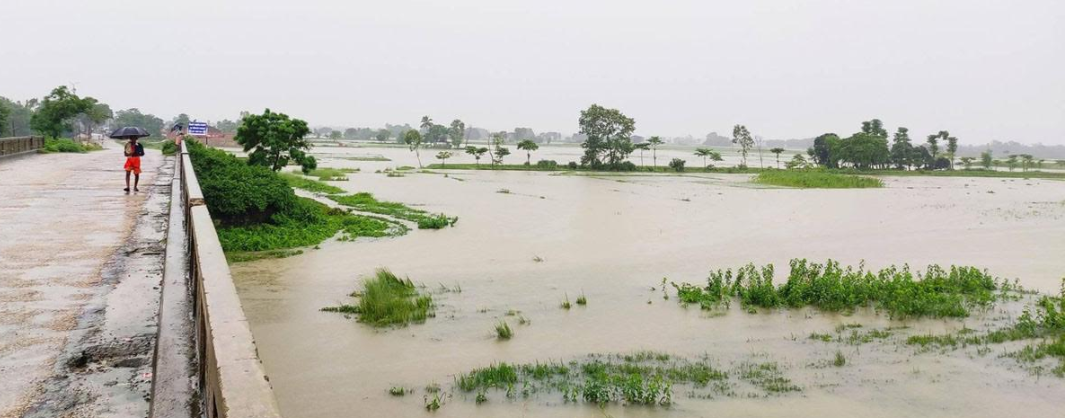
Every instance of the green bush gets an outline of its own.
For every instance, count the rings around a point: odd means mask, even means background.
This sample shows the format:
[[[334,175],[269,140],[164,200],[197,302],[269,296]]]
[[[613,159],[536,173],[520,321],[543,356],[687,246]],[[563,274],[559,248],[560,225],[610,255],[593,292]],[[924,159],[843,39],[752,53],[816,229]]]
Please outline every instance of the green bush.
[[[400,279],[387,269],[378,269],[374,278],[368,279],[363,282],[362,290],[353,295],[359,297],[358,304],[323,308],[322,311],[358,314],[359,321],[376,327],[380,327],[424,322],[428,318],[433,316],[434,305],[431,295],[419,293],[417,289],[409,278]]]
[[[172,140],[167,140],[163,141],[161,147],[161,151],[163,155],[173,155],[175,154],[180,150],[176,143]]]
[[[817,170],[771,170],[761,172],[751,180],[756,183],[799,188],[876,188],[883,187],[883,183],[879,178],[841,174]]]
[[[539,160],[536,164],[537,167],[549,169],[554,169],[558,167],[558,163],[556,161],[552,160]]]
[[[279,214],[296,209],[297,197],[286,181],[266,167],[249,165],[224,151],[210,148],[194,142],[188,142],[189,153],[208,207],[213,218],[225,226],[232,225],[249,225],[270,222],[275,214]]]
[[[100,150],[103,148],[98,145],[90,143],[85,145],[68,138],[61,138],[57,139],[53,138],[46,138],[44,147],[39,151],[42,153],[53,153],[57,152],[64,153],[84,153],[90,151]]]
[[[686,161],[682,159],[678,158],[674,158],[669,162],[668,166],[672,169],[677,172],[683,172],[684,170]]]

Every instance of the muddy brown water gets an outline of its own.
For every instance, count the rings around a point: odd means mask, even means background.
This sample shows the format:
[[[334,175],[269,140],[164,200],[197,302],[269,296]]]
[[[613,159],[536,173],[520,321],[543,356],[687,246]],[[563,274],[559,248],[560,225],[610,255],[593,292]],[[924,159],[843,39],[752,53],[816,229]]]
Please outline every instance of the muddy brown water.
[[[978,353],[973,349],[922,352],[904,343],[906,335],[971,328],[986,329],[1010,322],[1023,308],[1023,303],[1005,304],[962,320],[893,320],[866,310],[847,316],[807,309],[747,314],[735,307],[725,315],[712,315],[662,298],[661,280],[703,282],[710,269],[774,263],[781,281],[790,258],[832,259],[873,268],[906,263],[921,271],[927,263],[974,265],[1038,291],[1058,292],[1065,269],[1065,181],[972,178],[886,177],[886,189],[798,190],[751,186],[746,175],[705,174],[617,176],[559,175],[554,173],[467,171],[387,177],[374,170],[417,163],[406,149],[321,149],[349,156],[385,155],[391,162],[357,162],[324,155],[320,166],[362,168],[338,186],[460,217],[457,226],[437,231],[414,230],[404,237],[327,243],[300,256],[233,265],[234,274],[263,361],[285,417],[503,417],[868,416],[1058,416],[1065,407],[1065,378],[1038,376],[1003,353],[1019,347],[991,345],[991,352]],[[509,400],[494,392],[486,404],[476,405],[473,395],[451,390],[456,375],[500,361],[518,363],[579,360],[592,353],[623,353],[649,349],[687,357],[708,356],[717,367],[732,372],[743,362],[776,362],[802,391],[770,395],[737,383],[735,396],[691,397],[687,388],[675,388],[672,407],[599,407],[563,402],[559,393],[545,392]],[[427,287],[438,303],[437,316],[424,324],[378,331],[339,314],[320,312],[319,308],[351,301],[346,295],[377,267],[387,267]],[[843,323],[862,323],[860,331],[904,327],[885,340],[857,346],[808,340],[811,332],[829,332]],[[425,386],[433,382],[444,388],[444,405],[432,414],[424,409]],[[576,159],[580,149],[549,147],[532,158]],[[492,327],[504,318],[516,332],[511,341],[496,342]],[[557,305],[584,293],[589,306],[563,310]],[[825,367],[839,349],[848,359],[845,367]],[[392,385],[415,390],[402,398],[388,395]],[[519,310],[532,324],[520,325],[506,311]],[[685,155],[686,151],[659,151],[658,160]],[[444,292],[440,287],[461,288],[461,292]]]

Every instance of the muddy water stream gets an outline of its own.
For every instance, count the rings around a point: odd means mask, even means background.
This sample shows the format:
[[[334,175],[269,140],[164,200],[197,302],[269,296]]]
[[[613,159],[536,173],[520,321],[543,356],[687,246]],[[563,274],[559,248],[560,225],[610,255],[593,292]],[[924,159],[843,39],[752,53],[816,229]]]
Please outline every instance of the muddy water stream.
[[[391,178],[374,170],[418,163],[406,149],[335,149],[319,165],[362,168],[338,186],[460,217],[457,226],[437,231],[415,230],[403,237],[326,243],[297,257],[234,264],[234,275],[263,360],[285,417],[577,417],[800,416],[1058,416],[1065,408],[1065,379],[1049,376],[1036,377],[997,347],[981,355],[965,349],[923,352],[905,344],[905,335],[983,327],[1015,317],[1023,305],[1003,305],[963,320],[890,321],[886,316],[863,312],[846,316],[807,309],[748,314],[734,306],[726,315],[714,315],[662,298],[661,279],[702,283],[711,268],[738,267],[749,262],[775,264],[780,282],[791,258],[827,259],[874,268],[906,263],[920,270],[930,263],[980,266],[1032,289],[1056,293],[1065,274],[1065,181],[972,178],[886,177],[884,189],[800,190],[754,187],[744,175],[704,174],[627,176],[475,171],[413,173]],[[721,369],[730,372],[745,361],[773,361],[802,391],[771,395],[738,385],[735,395],[701,399],[678,387],[672,407],[598,407],[564,402],[558,393],[546,392],[509,400],[494,392],[487,403],[476,405],[472,395],[451,389],[455,375],[502,361],[517,363],[578,360],[592,353],[624,353],[648,349],[688,357],[707,356]],[[349,293],[379,266],[426,286],[438,305],[437,316],[424,324],[379,331],[339,314],[320,312],[321,307],[350,302]],[[843,323],[861,323],[864,330],[908,327],[875,344],[850,345],[809,340],[811,332],[829,332]],[[433,382],[445,389],[444,405],[432,414],[424,409],[424,387]],[[549,147],[532,156],[565,162],[578,159],[579,148]],[[508,320],[516,335],[507,342],[496,341],[492,327],[502,319]],[[562,311],[559,302],[585,293],[589,305]],[[848,357],[846,367],[823,367],[839,349]],[[385,155],[390,162],[350,161],[339,156]],[[659,151],[659,165],[680,154],[694,164],[690,152]],[[395,398],[387,392],[392,385],[415,389],[413,394]],[[519,310],[532,324],[520,326],[506,311]],[[423,164],[436,152],[423,151]]]

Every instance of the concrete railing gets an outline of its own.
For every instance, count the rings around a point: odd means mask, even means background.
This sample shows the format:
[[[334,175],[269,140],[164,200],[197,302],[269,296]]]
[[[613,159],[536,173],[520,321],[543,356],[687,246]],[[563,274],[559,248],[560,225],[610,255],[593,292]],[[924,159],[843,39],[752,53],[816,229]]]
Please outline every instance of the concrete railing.
[[[180,166],[181,198],[184,203],[189,261],[188,277],[192,286],[195,335],[198,364],[199,393],[202,398],[203,415],[209,418],[279,418],[280,414],[272,389],[259,360],[255,343],[246,319],[210,214],[207,208],[185,143],[182,144],[178,162]]]
[[[27,153],[34,152],[44,147],[44,138],[36,136],[26,136],[22,137],[16,137],[0,138],[0,157],[10,156]]]

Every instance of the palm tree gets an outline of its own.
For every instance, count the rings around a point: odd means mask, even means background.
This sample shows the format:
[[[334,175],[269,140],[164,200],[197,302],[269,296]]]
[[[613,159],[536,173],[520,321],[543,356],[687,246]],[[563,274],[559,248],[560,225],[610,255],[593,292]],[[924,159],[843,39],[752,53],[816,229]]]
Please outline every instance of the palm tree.
[[[1022,154],[1019,156],[1023,159],[1022,170],[1024,171],[1028,171],[1028,170],[1032,165],[1034,157],[1032,155],[1028,154]]]
[[[539,149],[538,144],[531,140],[527,139],[521,141],[517,144],[517,148],[521,150],[525,150],[527,153],[527,160],[526,165],[531,165],[531,152]]]
[[[776,159],[777,167],[779,170],[780,166],[780,163],[779,158],[781,153],[785,151],[785,149],[784,148],[776,147],[777,148],[772,148],[770,151],[775,154],[776,154]]]
[[[424,132],[428,133],[429,129],[433,127],[433,123],[432,119],[428,116],[423,116],[421,119],[420,127]]]
[[[704,169],[708,167],[707,158],[711,156],[715,152],[709,148],[697,148],[694,155],[702,157],[704,160]]]
[[[659,136],[653,136],[648,139],[647,143],[648,143],[652,151],[653,155],[653,160],[654,168],[657,169],[657,162],[656,151],[658,146],[664,143]]]

